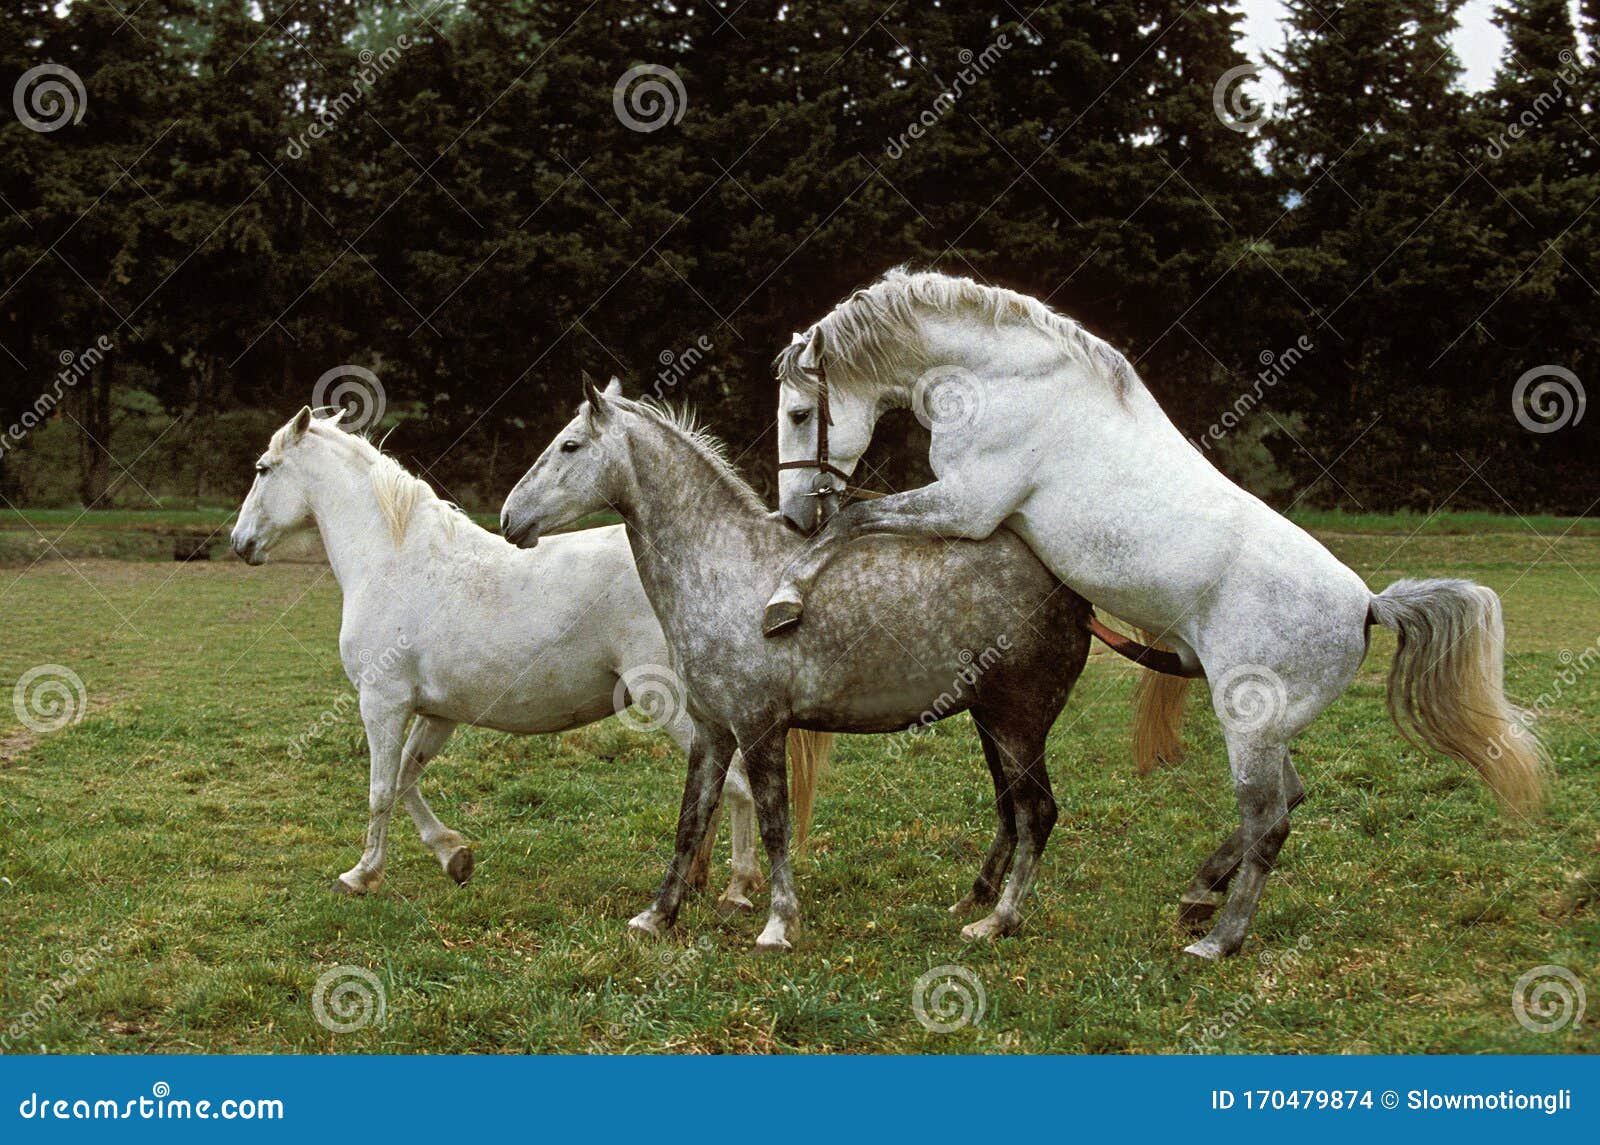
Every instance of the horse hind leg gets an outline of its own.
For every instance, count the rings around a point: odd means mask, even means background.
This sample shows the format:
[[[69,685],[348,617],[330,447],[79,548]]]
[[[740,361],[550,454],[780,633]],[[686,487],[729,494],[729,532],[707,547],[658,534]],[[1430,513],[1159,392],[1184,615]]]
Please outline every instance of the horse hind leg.
[[[1017,844],[1017,828],[1015,804],[998,745],[983,724],[975,717],[974,722],[994,786],[997,817],[996,832],[969,893],[961,900],[949,908],[949,914],[964,918],[980,909],[989,909],[999,900],[1004,880],[1011,867]]]
[[[1057,818],[1057,808],[1044,762],[1044,734],[1037,734],[1024,741],[997,739],[997,748],[1014,801],[1017,842],[1015,858],[1001,895],[989,915],[963,928],[962,937],[971,940],[1002,937],[1014,934],[1020,928],[1023,908],[1030,892],[1044,849]]]
[[[1186,953],[1213,960],[1235,954],[1241,947],[1279,853],[1290,832],[1289,809],[1283,764],[1287,747],[1276,739],[1239,732],[1229,732],[1227,738],[1241,820],[1241,856],[1237,866],[1238,881],[1209,934],[1185,948]]]
[[[735,753],[724,787],[724,796],[729,805],[732,843],[732,875],[729,883],[718,902],[718,910],[725,916],[756,909],[748,896],[764,884],[756,852],[756,819],[755,802],[741,753]]]
[[[1180,926],[1195,933],[1202,933],[1217,909],[1226,901],[1228,888],[1244,857],[1246,837],[1245,829],[1241,825],[1204,862],[1180,899],[1178,922]],[[1305,800],[1306,795],[1303,783],[1285,750],[1283,768],[1284,784],[1287,806],[1291,812]]]

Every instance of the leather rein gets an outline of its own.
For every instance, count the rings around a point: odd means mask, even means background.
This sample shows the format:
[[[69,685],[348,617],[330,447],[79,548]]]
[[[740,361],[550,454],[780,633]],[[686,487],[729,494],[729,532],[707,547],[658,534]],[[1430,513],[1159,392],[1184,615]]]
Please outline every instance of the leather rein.
[[[828,432],[832,422],[828,384],[823,360],[819,352],[816,367],[799,367],[803,372],[817,379],[817,448],[815,458],[779,462],[777,470],[816,469],[819,477],[826,475],[834,477],[841,483],[838,487],[823,487],[821,482],[805,496],[815,497],[838,496],[864,500],[878,499],[890,495],[850,485],[850,476],[831,463]],[[1175,652],[1143,644],[1108,627],[1097,618],[1091,605],[1086,624],[1087,630],[1113,651],[1146,669],[1165,674],[1188,678],[1204,677],[1204,668],[1187,668]]]

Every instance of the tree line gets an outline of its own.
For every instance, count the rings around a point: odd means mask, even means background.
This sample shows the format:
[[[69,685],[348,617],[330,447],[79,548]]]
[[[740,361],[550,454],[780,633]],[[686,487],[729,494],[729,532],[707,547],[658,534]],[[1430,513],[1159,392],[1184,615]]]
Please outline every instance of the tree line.
[[[1461,0],[1291,0],[1275,81],[1239,52],[1234,6],[1161,0],[1068,0],[1039,4],[672,0],[541,3],[530,0],[146,0],[141,6],[14,0],[0,29],[0,76],[15,87],[0,133],[0,491],[8,504],[224,504],[240,496],[267,434],[313,395],[365,400],[391,450],[463,505],[493,505],[576,403],[578,371],[621,374],[630,389],[695,402],[756,482],[769,482],[774,459],[772,355],[849,291],[901,262],[970,275],[1037,295],[1121,348],[1175,420],[1220,467],[1278,505],[1584,512],[1595,497],[1594,424],[1581,416],[1600,347],[1599,1],[1507,0],[1496,15],[1508,45],[1493,85],[1468,93],[1448,41]],[[889,486],[923,480],[914,418],[886,421],[873,462]]]

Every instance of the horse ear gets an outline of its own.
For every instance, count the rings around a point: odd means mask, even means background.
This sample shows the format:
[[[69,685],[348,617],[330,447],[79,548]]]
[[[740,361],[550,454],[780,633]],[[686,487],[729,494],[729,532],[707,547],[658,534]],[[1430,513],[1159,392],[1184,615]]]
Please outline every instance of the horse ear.
[[[310,406],[303,406],[293,420],[291,427],[291,438],[296,440],[304,436],[311,424],[313,416]]]
[[[592,378],[585,373],[583,383],[584,394],[589,407],[589,417],[591,426],[597,428],[602,425],[610,413],[610,406],[605,394],[597,386]]]
[[[610,396],[621,396],[622,392],[622,385],[619,378],[613,375],[610,379],[604,391],[605,395]]]
[[[586,369],[582,369],[580,374],[585,393],[596,384],[592,375]]]

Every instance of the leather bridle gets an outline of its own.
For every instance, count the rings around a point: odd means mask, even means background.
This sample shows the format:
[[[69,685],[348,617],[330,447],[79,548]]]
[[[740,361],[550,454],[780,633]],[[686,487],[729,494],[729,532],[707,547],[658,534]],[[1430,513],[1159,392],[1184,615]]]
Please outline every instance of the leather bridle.
[[[820,350],[814,367],[800,366],[801,371],[814,377],[817,383],[817,449],[814,458],[803,460],[779,461],[778,471],[797,469],[817,469],[819,477],[830,474],[842,483],[838,488],[815,488],[805,496],[822,497],[836,494],[861,499],[877,499],[888,495],[850,485],[850,475],[832,464],[829,447],[829,427],[833,424],[826,373]]]

